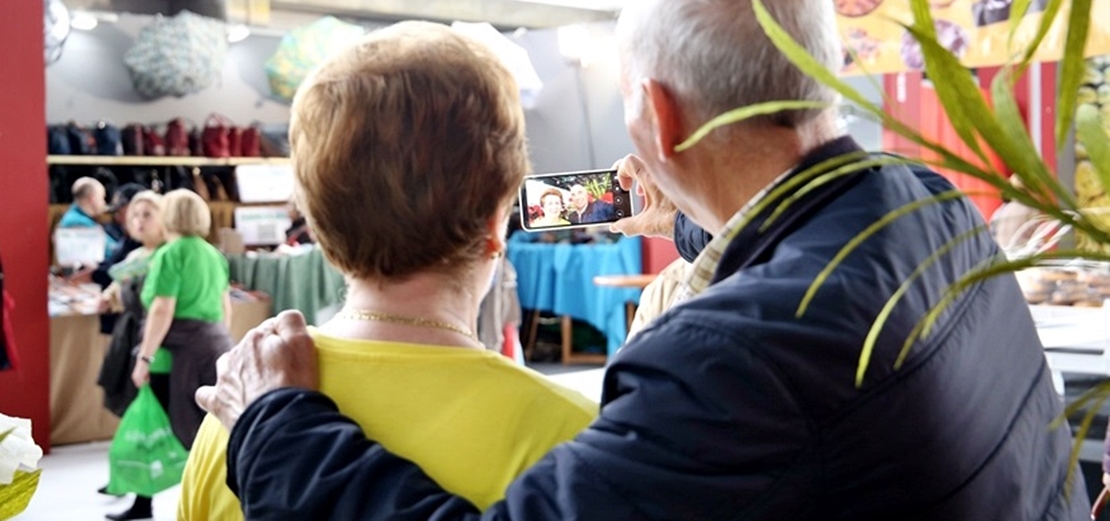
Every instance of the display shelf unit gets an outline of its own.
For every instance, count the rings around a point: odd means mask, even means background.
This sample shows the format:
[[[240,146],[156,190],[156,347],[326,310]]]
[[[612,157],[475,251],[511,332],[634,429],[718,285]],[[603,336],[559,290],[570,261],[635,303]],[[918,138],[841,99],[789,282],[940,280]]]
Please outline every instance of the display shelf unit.
[[[289,164],[290,159],[286,157],[241,157],[219,158],[188,156],[111,156],[89,155],[47,155],[47,163],[51,165],[127,166],[234,166],[252,164],[267,164],[280,165]]]

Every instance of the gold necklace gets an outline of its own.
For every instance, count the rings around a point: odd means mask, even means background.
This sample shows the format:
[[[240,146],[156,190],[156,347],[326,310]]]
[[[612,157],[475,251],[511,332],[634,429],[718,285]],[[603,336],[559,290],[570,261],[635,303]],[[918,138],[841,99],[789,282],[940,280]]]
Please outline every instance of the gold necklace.
[[[336,315],[337,318],[353,320],[376,321],[387,322],[417,327],[426,327],[446,330],[461,334],[470,338],[481,344],[480,340],[476,334],[470,330],[447,322],[426,318],[384,313],[367,310],[345,308]]]

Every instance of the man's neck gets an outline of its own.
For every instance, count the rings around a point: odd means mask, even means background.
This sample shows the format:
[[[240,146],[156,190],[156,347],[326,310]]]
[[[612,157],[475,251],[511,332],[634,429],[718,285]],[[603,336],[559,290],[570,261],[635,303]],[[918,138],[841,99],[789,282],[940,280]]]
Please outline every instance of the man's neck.
[[[703,155],[699,168],[708,173],[699,187],[706,210],[706,223],[698,222],[712,232],[721,229],[727,221],[764,189],[785,173],[794,168],[807,154],[821,145],[837,137],[835,132],[818,135],[808,135],[791,129],[779,128],[763,128],[749,132],[739,132],[735,134],[736,138],[717,147],[714,152]]]
[[[90,205],[84,202],[76,202],[75,205],[81,212],[90,217],[94,219],[97,217],[94,212]]]

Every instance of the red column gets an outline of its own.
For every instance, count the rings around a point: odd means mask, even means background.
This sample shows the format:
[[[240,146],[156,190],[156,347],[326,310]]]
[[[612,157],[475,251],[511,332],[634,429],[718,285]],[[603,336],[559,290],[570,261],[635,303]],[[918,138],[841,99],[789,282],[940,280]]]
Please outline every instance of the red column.
[[[33,419],[34,440],[45,449],[49,450],[49,324],[46,306],[48,258],[47,227],[47,177],[45,135],[45,99],[43,41],[43,2],[36,0],[4,2],[0,18],[0,67],[6,79],[0,104],[0,157],[4,161],[0,177],[0,254],[4,262],[4,286],[17,302],[12,318],[20,360],[20,370],[0,372],[0,413]]]

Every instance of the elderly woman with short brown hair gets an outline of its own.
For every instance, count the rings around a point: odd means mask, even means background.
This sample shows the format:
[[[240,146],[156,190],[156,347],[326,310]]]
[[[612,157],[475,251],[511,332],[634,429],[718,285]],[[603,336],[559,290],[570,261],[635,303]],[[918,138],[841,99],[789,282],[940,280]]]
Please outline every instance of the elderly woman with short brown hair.
[[[515,81],[490,50],[442,25],[408,22],[380,30],[323,65],[301,86],[294,101],[290,132],[298,204],[305,212],[325,256],[346,276],[349,286],[344,309],[332,320],[311,333],[319,354],[320,387],[378,441],[417,462],[440,483],[483,508],[501,498],[508,483],[555,444],[570,439],[597,415],[594,403],[483,347],[474,333],[480,306],[505,247],[504,233],[515,194],[528,168],[523,117]],[[203,424],[184,474],[179,519],[242,519],[238,501],[226,485],[227,432],[213,415]],[[317,477],[308,475],[302,484],[275,483],[284,501],[327,500],[313,497]],[[282,505],[245,513],[247,518],[281,517]],[[296,450],[322,450],[326,447],[300,447]]]

